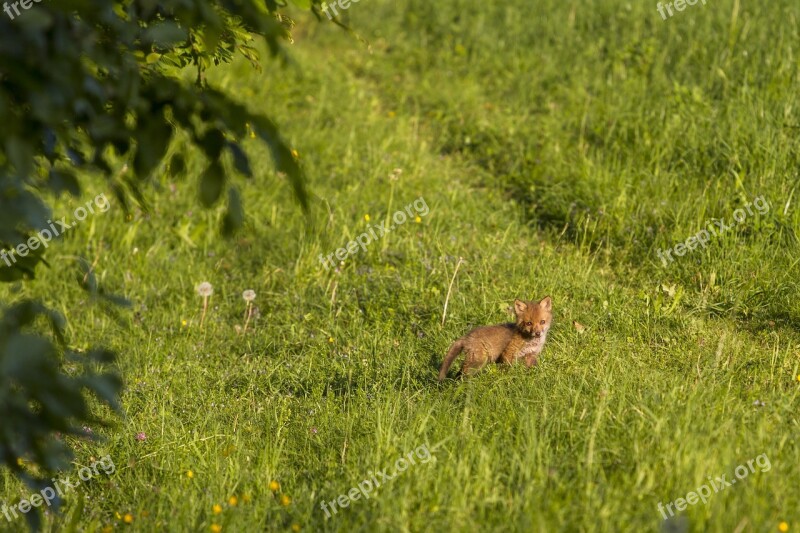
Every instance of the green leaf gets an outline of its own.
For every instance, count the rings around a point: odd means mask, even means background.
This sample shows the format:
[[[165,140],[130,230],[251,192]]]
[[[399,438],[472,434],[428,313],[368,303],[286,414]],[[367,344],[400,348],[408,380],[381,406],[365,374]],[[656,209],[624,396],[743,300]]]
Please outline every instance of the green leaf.
[[[116,356],[115,352],[105,349],[97,349],[89,351],[87,355],[91,360],[99,363],[106,364],[112,363],[116,360]]]
[[[180,42],[185,41],[188,37],[188,33],[185,29],[181,28],[174,22],[168,21],[149,26],[142,34],[142,41],[154,44],[160,47],[168,47]]]
[[[308,210],[308,197],[305,187],[305,179],[304,174],[298,164],[287,145],[280,136],[276,126],[266,117],[257,116],[253,118],[255,132],[267,143],[271,151],[272,156],[278,170],[286,174],[294,190],[295,194],[304,210]]]
[[[200,200],[203,206],[210,207],[214,205],[220,198],[224,189],[226,179],[224,171],[219,161],[213,161],[200,177]]]
[[[35,276],[35,268],[41,263],[45,263],[43,256],[45,252],[45,248],[40,246],[35,250],[27,248],[25,257],[19,254],[15,247],[12,253],[12,246],[4,244],[0,241],[0,281],[6,282],[22,280],[26,278],[33,279]],[[18,246],[26,242],[30,239],[26,236],[20,240]]]
[[[118,400],[118,396],[122,388],[123,383],[120,377],[115,374],[99,374],[82,379],[83,384],[88,388],[102,401],[107,404],[116,411],[120,411],[120,405]]]
[[[202,34],[203,44],[206,51],[212,53],[216,51],[220,40],[221,33],[219,28],[212,26],[206,26],[203,30],[203,36]]]
[[[133,163],[133,167],[136,175],[140,179],[147,179],[166,154],[173,131],[171,126],[161,114],[156,115],[140,115],[136,131],[137,147]]]
[[[76,197],[79,197],[81,191],[79,183],[75,175],[71,171],[51,169],[48,176],[48,185],[58,197],[65,192],[67,192]]]
[[[53,26],[54,18],[47,10],[41,9],[32,9],[27,11],[24,17],[20,17],[19,24],[27,31],[35,33],[36,32],[42,32]]]
[[[177,177],[178,175],[183,173],[186,169],[186,165],[185,158],[180,152],[175,153],[170,161],[169,168],[170,175],[173,177]]]
[[[253,176],[248,157],[237,143],[229,142],[227,145],[233,157],[234,165],[238,172],[249,178]]]
[[[32,171],[33,147],[23,139],[15,136],[7,139],[5,146],[8,158],[14,166],[16,170],[19,174],[26,175],[30,174]]]
[[[76,533],[78,530],[78,526],[82,517],[85,504],[85,499],[83,491],[77,491],[78,497],[77,495],[78,500],[74,509],[71,514],[71,516],[64,532],[65,533]]]
[[[89,262],[82,258],[78,258],[78,270],[76,274],[76,279],[81,287],[83,289],[93,295],[97,293],[98,289],[97,281],[92,267]]]
[[[240,195],[238,191],[234,186],[228,189],[228,207],[222,221],[222,232],[224,236],[231,236],[244,224],[244,211]]]
[[[224,134],[218,128],[213,128],[204,134],[202,138],[200,139],[199,144],[208,158],[212,160],[212,161],[218,159],[225,144]]]
[[[42,530],[42,518],[38,508],[34,508],[36,509],[31,509],[31,512],[26,513],[25,516],[29,529],[33,533],[37,533]]]

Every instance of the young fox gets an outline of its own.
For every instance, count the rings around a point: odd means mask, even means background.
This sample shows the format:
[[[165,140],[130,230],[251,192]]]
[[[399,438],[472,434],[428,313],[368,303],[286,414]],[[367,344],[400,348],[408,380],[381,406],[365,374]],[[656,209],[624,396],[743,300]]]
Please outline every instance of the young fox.
[[[489,362],[499,362],[511,364],[520,359],[524,359],[528,367],[535,365],[546,341],[546,336],[552,321],[552,302],[549,296],[538,302],[515,300],[514,305],[516,316],[516,323],[479,327],[472,330],[465,336],[454,342],[443,362],[438,377],[439,381],[444,379],[451,364],[462,351],[466,352],[461,371],[463,375],[469,375],[476,372]]]

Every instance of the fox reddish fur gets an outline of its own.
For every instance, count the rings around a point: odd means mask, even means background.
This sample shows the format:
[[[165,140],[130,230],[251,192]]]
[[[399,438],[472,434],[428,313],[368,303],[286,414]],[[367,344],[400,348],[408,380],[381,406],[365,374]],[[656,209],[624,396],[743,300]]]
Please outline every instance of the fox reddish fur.
[[[510,364],[523,359],[528,367],[536,365],[545,343],[547,334],[552,321],[552,299],[548,296],[538,302],[515,300],[514,307],[517,322],[491,326],[486,326],[475,328],[463,337],[455,341],[449,350],[442,364],[438,378],[440,382],[445,378],[449,368],[461,352],[465,352],[465,358],[461,370],[462,375],[467,376],[475,373],[489,363],[497,362]]]

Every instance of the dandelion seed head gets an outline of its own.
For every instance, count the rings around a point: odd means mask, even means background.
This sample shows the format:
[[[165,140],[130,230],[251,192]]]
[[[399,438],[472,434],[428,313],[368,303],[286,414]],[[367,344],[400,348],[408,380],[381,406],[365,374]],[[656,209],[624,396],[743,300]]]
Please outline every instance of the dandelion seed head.
[[[203,297],[207,297],[213,295],[213,286],[208,282],[203,282],[198,285],[196,289],[199,295]]]

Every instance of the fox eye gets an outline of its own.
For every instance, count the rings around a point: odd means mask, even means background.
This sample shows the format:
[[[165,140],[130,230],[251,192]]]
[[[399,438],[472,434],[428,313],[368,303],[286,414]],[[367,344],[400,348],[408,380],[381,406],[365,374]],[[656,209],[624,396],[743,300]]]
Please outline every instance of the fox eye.
[[[545,320],[541,320],[540,323],[540,324],[544,325],[546,321]]]
[[[531,326],[532,324],[533,323],[529,321],[527,322],[526,323],[527,326]]]

